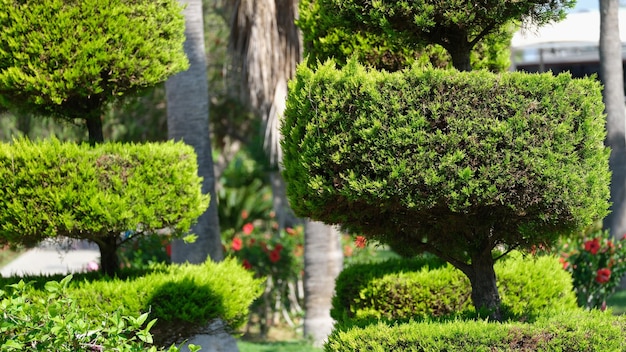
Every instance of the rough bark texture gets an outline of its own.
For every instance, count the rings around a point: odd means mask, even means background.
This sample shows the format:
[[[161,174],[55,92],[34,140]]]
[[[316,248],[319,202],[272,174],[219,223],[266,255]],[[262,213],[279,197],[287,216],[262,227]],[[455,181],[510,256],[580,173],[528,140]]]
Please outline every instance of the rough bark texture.
[[[312,338],[316,346],[320,347],[333,329],[333,320],[330,315],[331,302],[334,292],[335,280],[343,266],[343,254],[341,248],[339,231],[335,228],[324,224],[320,222],[308,221],[305,225],[304,264],[304,282],[305,302],[304,335]]]
[[[172,245],[172,261],[176,263],[188,262],[193,263],[202,263],[209,257],[216,262],[223,259],[217,207],[217,198],[215,194],[215,181],[209,131],[209,103],[208,86],[201,0],[180,0],[186,6],[184,13],[186,20],[186,27],[185,31],[186,39],[184,48],[190,64],[189,69],[170,78],[166,83],[166,90],[168,125],[168,135],[170,139],[181,140],[194,147],[198,159],[199,175],[203,177],[203,183],[202,188],[204,193],[209,193],[211,198],[209,207],[190,231],[199,237],[194,243],[186,244],[181,240],[174,241]]]
[[[301,60],[301,36],[294,22],[297,17],[298,2],[294,0],[239,0],[233,2],[234,6],[229,49],[233,59],[233,68],[230,79],[239,82],[237,95],[246,102],[262,117],[265,126],[264,144],[272,163],[279,167],[282,157],[279,142],[279,122],[284,110],[287,91],[287,80],[293,77],[297,65]],[[342,268],[343,262],[343,253],[339,242],[340,238],[337,230],[318,222],[307,222],[305,226],[305,303],[304,334],[312,336],[316,345],[320,346],[332,330],[333,321],[330,315],[331,300],[334,293],[334,280]],[[277,174],[271,174],[274,206],[280,226],[290,226],[297,221],[290,208],[284,190],[284,180]]]
[[[612,150],[610,160],[610,167],[612,172],[611,189],[611,213],[604,219],[604,227],[610,230],[612,236],[620,236],[626,232],[626,188],[626,147],[625,138],[626,120],[624,92],[621,41],[619,35],[619,25],[618,21],[619,7],[619,0],[600,0],[600,13],[601,17],[600,36],[600,58],[601,76],[604,87],[603,95],[607,116],[607,144]]]
[[[501,302],[496,282],[496,277],[494,267],[494,261],[490,250],[480,253],[478,253],[472,256],[471,273],[469,277],[472,288],[471,296],[475,309],[479,312],[486,312],[490,318],[500,322],[502,318],[500,310],[500,306]]]

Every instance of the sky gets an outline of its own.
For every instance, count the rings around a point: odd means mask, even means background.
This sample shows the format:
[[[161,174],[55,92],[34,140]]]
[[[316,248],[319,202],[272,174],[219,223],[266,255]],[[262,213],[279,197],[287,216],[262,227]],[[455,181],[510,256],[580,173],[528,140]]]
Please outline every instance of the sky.
[[[601,0],[578,0],[576,5],[572,12],[575,12],[587,10],[598,10],[599,6],[599,1]],[[624,0],[620,0],[620,6],[626,6],[626,1]]]
[[[575,7],[572,11],[574,12],[588,10],[597,10],[599,7],[599,1],[601,0],[578,0]]]

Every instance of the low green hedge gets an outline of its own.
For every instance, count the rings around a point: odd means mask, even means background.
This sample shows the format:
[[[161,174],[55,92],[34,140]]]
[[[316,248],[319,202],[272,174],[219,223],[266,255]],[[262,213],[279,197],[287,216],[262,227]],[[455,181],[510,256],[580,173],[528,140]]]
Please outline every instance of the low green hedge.
[[[419,257],[408,259],[396,259],[376,264],[357,264],[347,268],[337,278],[336,289],[331,316],[340,324],[354,324],[361,325],[376,319],[399,320],[412,318],[447,317],[472,314],[474,308],[470,299],[471,289],[469,281],[463,273],[433,257]],[[497,262],[495,268],[498,279],[498,286],[504,309],[510,319],[521,320],[533,320],[549,311],[571,310],[577,308],[570,275],[562,269],[558,259],[546,256],[534,257],[525,257],[519,253],[512,253],[510,257]]]
[[[518,322],[500,323],[481,321],[413,322],[391,325],[381,322],[362,328],[357,327],[346,330],[336,330],[330,335],[325,347],[325,351],[369,351],[373,352],[410,351],[420,352],[435,351],[459,352],[530,351],[557,351],[568,352],[591,351],[626,351],[624,336],[626,332],[626,316],[615,317],[605,312],[574,310],[564,312],[553,316],[540,318],[535,323],[524,323]]]
[[[161,346],[167,346],[201,332],[213,320],[219,318],[224,322],[228,331],[236,333],[247,321],[250,305],[262,292],[262,280],[256,279],[235,260],[227,259],[219,263],[208,261],[200,265],[159,265],[146,272],[113,278],[97,274],[75,275],[69,286],[68,295],[82,308],[87,320],[97,324],[116,314],[137,317],[144,313],[149,313],[148,320],[158,319],[152,330],[155,343]],[[27,277],[26,281],[34,281],[34,295],[44,292],[45,282],[59,277]],[[0,287],[16,282],[17,278],[0,279]]]

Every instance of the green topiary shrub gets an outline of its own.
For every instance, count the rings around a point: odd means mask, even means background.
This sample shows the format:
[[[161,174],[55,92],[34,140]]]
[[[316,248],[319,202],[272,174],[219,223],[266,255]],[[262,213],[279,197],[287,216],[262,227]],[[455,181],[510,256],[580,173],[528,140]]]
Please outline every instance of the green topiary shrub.
[[[395,71],[414,61],[430,57],[452,63],[458,70],[470,70],[470,61],[476,67],[488,67],[498,70],[506,69],[505,64],[512,31],[512,24],[518,24],[525,21],[537,24],[544,24],[564,18],[566,9],[573,7],[575,0],[542,0],[524,1],[482,0],[479,4],[471,1],[443,1],[437,0],[407,1],[345,0],[302,0],[299,7],[300,15],[298,23],[303,32],[305,50],[313,61],[334,58],[341,63],[345,63],[346,58],[354,55],[362,62],[367,62],[378,68]],[[476,57],[487,57],[488,65],[483,65]],[[442,53],[442,46],[448,53]]]
[[[186,234],[197,218],[208,207],[208,196],[201,193],[201,178],[197,176],[196,156],[192,148],[182,143],[171,142],[140,145],[130,144],[105,144],[94,146],[63,143],[55,139],[35,142],[21,139],[9,144],[0,144],[0,244],[14,244],[33,245],[45,238],[60,236],[93,241],[99,245],[103,271],[111,274],[118,269],[116,250],[123,240],[121,234],[131,229],[134,237],[165,229],[175,236]]]
[[[34,290],[31,284],[27,284],[23,281],[4,287],[0,292],[0,306],[3,316],[0,332],[0,351],[6,352],[15,351],[52,351],[61,352],[114,350],[119,351],[157,351],[156,347],[152,346],[153,340],[150,330],[156,320],[147,321],[148,313],[135,316],[127,316],[116,312],[94,321],[89,317],[84,308],[78,306],[75,299],[68,295],[68,287],[72,276],[70,275],[60,281],[46,281],[44,292]],[[180,350],[172,345],[167,351],[172,352]]]
[[[501,253],[516,248],[526,249],[585,227],[607,214],[610,176],[608,161],[609,150],[604,147],[605,123],[600,84],[592,79],[574,79],[569,75],[509,73],[495,74],[483,71],[465,72],[425,69],[417,67],[392,73],[368,70],[353,61],[337,70],[331,62],[319,66],[316,73],[302,64],[290,86],[284,121],[282,125],[285,176],[290,204],[297,215],[332,224],[340,224],[350,231],[386,243],[408,255],[429,252],[450,263],[463,272],[471,282],[473,302],[478,312],[487,307],[498,320],[500,302],[493,265]]]
[[[336,330],[330,335],[324,351],[361,351],[384,352],[396,351],[433,352],[445,351],[464,352],[525,351],[560,351],[565,352],[594,351],[600,352],[611,351],[626,351],[624,336],[626,332],[626,317],[622,316],[617,317],[598,311],[589,311],[575,310],[561,313],[551,317],[544,317],[533,323],[502,323],[482,321],[416,322],[389,325],[381,322],[362,328],[353,328],[346,330]]]
[[[168,77],[187,68],[188,63],[183,50],[184,36],[184,18],[179,0],[94,0],[90,1],[46,0],[0,0],[0,72],[0,105],[5,105],[11,109],[22,110],[44,116],[51,116],[71,120],[83,120],[88,126],[90,142],[99,142],[103,141],[101,116],[106,105],[122,96],[165,81]]]
[[[245,269],[235,259],[228,259],[219,263],[208,261],[201,265],[169,265],[164,271],[124,280],[118,279],[81,283],[72,294],[81,306],[92,307],[90,311],[94,313],[93,319],[97,319],[99,314],[110,314],[121,309],[127,310],[126,314],[135,315],[141,312],[150,312],[149,317],[158,319],[154,329],[154,339],[160,345],[168,345],[203,331],[209,321],[220,318],[231,332],[235,332],[247,322],[250,304],[262,293],[262,279],[253,279],[253,274]]]
[[[331,315],[340,325],[363,325],[375,320],[382,319],[387,321],[465,316],[473,311],[470,295],[470,282],[461,272],[453,267],[435,259],[417,257],[412,259],[398,259],[376,264],[357,264],[345,269],[338,277]],[[511,257],[497,263],[495,267],[504,310],[510,319],[528,321],[558,311],[575,309],[577,305],[571,282],[571,276],[560,269],[561,265],[557,258],[542,256],[531,259],[525,258],[518,252]]]
[[[95,273],[75,274],[74,279],[68,284],[67,295],[81,310],[82,317],[88,322],[97,325],[113,316],[120,315],[136,318],[148,312],[147,321],[157,319],[152,329],[152,337],[157,346],[167,346],[177,343],[198,333],[202,333],[209,323],[218,318],[222,320],[229,331],[235,333],[247,322],[250,307],[253,301],[260,296],[263,290],[263,280],[253,278],[253,273],[243,268],[240,263],[233,259],[227,259],[219,263],[208,261],[200,265],[157,265],[148,270],[134,271],[121,271],[119,277],[114,278]],[[25,277],[24,280],[32,281],[32,297],[44,295],[47,282],[59,276],[43,277]],[[2,278],[0,282],[0,287],[6,287],[15,283],[18,278]]]
[[[409,67],[416,62],[422,65],[431,65],[438,68],[450,68],[452,64],[449,53],[437,43],[425,43],[415,38],[407,39],[407,36],[399,31],[387,31],[382,34],[365,26],[354,16],[348,16],[337,9],[337,4],[323,0],[300,0],[299,5],[299,16],[297,23],[303,34],[304,52],[307,57],[307,63],[312,66],[332,58],[340,65],[344,65],[350,57],[356,57],[358,61],[379,69],[394,71]],[[471,69],[487,69],[491,71],[506,71],[510,65],[510,43],[515,26],[511,24],[502,26],[476,43],[470,54]],[[413,5],[417,8],[422,5]]]

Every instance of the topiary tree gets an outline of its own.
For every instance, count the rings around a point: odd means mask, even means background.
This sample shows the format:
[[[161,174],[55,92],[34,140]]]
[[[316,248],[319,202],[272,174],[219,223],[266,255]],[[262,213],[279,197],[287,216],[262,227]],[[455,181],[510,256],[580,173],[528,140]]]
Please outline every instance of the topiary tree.
[[[100,250],[102,272],[112,275],[119,267],[116,251],[120,244],[130,237],[121,235],[130,230],[133,238],[165,230],[177,238],[187,233],[192,225],[208,206],[208,196],[201,193],[201,179],[197,174],[196,156],[192,148],[184,144],[171,142],[155,144],[131,145],[114,143],[100,144],[93,147],[71,143],[62,143],[55,139],[36,142],[21,139],[10,144],[0,143],[0,244],[32,246],[44,239],[60,236],[77,239],[87,239],[97,244]]]
[[[562,19],[565,15],[565,10],[575,4],[575,0],[543,0],[521,1],[495,0],[469,1],[465,0],[453,1],[429,0],[412,1],[338,0],[302,0],[300,4],[300,17],[298,24],[303,31],[305,46],[311,64],[332,57],[342,63],[353,54],[378,68],[395,71],[414,61],[436,61],[435,65],[441,65],[451,60],[453,66],[460,70],[470,70],[472,66],[494,70],[502,70],[508,67],[507,49],[512,35],[511,22],[525,21],[540,24]],[[440,45],[449,53],[449,57],[439,49],[428,45]]]
[[[22,110],[38,115],[57,117],[73,121],[80,120],[84,121],[89,131],[89,139],[92,144],[103,141],[101,116],[106,104],[124,95],[164,81],[173,74],[186,69],[187,61],[183,51],[184,33],[184,20],[178,0],[91,0],[87,1],[69,0],[0,0],[0,104],[16,110]]]
[[[297,215],[344,226],[349,230],[389,244],[407,254],[430,252],[452,264],[468,277],[472,288],[471,297],[476,310],[487,309],[493,318],[500,319],[500,301],[493,264],[500,256],[515,248],[529,248],[582,228],[607,214],[609,190],[608,149],[603,146],[605,131],[600,84],[591,79],[576,80],[567,75],[529,75],[521,73],[492,74],[486,71],[465,72],[414,68],[393,73],[369,71],[353,61],[338,71],[330,61],[314,71],[304,66],[299,67],[295,80],[291,82],[284,121],[282,125],[285,177],[288,183],[287,195]]]

